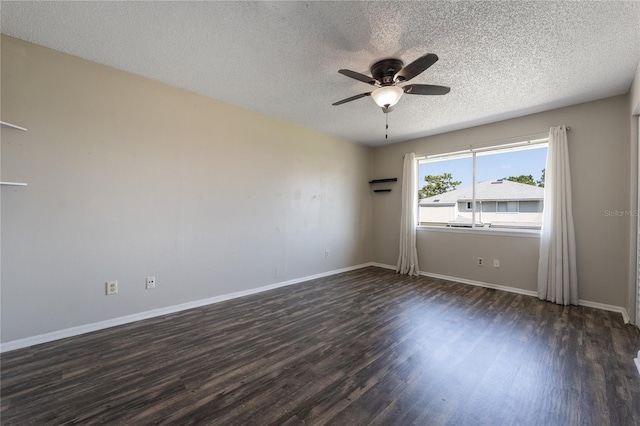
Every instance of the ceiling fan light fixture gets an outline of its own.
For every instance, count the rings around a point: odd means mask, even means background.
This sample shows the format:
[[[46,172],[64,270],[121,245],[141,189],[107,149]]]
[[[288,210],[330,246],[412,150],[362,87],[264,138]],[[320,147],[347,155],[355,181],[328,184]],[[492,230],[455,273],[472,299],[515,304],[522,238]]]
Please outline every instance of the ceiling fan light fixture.
[[[404,92],[403,89],[397,86],[383,86],[371,92],[371,96],[377,105],[383,108],[388,108],[392,107],[397,104],[401,97]]]

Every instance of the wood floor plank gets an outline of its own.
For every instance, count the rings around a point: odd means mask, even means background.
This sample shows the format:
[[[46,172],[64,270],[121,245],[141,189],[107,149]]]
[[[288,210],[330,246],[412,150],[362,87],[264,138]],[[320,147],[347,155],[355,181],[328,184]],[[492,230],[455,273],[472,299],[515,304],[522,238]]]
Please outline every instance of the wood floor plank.
[[[624,324],[619,314],[583,307],[561,307],[532,297],[422,277],[406,277],[372,266],[271,291],[2,354],[0,358],[0,420],[3,425],[47,424],[314,425],[598,425],[626,426],[640,424],[640,378],[632,360],[640,346],[640,329]]]

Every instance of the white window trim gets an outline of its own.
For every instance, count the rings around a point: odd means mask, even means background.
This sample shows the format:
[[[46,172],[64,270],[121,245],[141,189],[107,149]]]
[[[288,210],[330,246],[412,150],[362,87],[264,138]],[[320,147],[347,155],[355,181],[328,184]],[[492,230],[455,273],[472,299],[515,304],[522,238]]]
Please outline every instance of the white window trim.
[[[511,229],[497,228],[479,228],[457,227],[449,227],[425,225],[418,225],[416,228],[417,231],[421,231],[469,234],[482,234],[495,236],[508,237],[535,238],[540,239],[540,230],[524,229],[519,229],[515,228]]]
[[[441,159],[444,157],[452,159],[455,157],[462,157],[467,156],[473,152],[480,152],[505,149],[511,147],[515,149],[536,145],[542,143],[548,143],[549,136],[548,132],[529,135],[513,138],[483,142],[463,146],[453,147],[449,149],[442,149],[425,152],[416,155],[416,160]]]

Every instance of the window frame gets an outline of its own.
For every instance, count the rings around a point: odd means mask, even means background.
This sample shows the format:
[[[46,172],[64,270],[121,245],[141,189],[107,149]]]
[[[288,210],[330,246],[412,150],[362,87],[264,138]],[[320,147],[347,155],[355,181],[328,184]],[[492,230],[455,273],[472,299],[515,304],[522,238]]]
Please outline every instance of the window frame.
[[[549,136],[547,132],[523,137],[474,145],[470,145],[468,149],[459,149],[416,155],[416,165],[418,169],[421,163],[429,160],[438,161],[461,158],[471,155],[472,161],[472,200],[465,202],[465,207],[471,204],[472,221],[470,227],[457,227],[432,225],[417,223],[416,229],[429,229],[448,232],[479,232],[505,234],[509,233],[526,235],[531,234],[539,235],[542,229],[512,228],[490,228],[476,226],[476,222],[478,202],[476,198],[476,156],[498,154],[496,151],[511,152],[530,149],[538,149],[545,145],[548,150]],[[518,200],[517,205],[517,212],[499,212],[503,214],[512,214],[520,212]],[[416,217],[420,218],[419,209],[419,201],[416,205]],[[498,204],[496,200],[496,213],[498,213]],[[544,197],[542,201],[544,207]]]
[[[496,213],[503,214],[509,214],[520,213],[520,210],[519,205],[520,201],[519,200],[517,201],[496,201]],[[498,209],[501,203],[506,204],[506,210],[502,211]],[[516,207],[516,209],[512,211],[509,208],[510,203],[514,203]]]

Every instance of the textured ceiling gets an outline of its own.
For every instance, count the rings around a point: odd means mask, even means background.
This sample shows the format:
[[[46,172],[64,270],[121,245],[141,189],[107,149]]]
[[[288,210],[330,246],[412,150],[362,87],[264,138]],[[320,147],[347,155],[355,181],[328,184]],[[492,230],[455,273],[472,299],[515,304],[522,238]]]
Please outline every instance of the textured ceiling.
[[[627,93],[640,59],[640,2],[472,1],[398,2],[0,2],[0,30],[6,34],[321,131],[374,146],[454,130],[610,96]],[[451,92],[444,96],[404,96],[389,117],[389,140],[384,140],[384,113],[367,97],[336,107],[331,103],[370,90],[370,86],[339,74],[338,69],[345,68],[367,74],[370,65],[380,59],[394,56],[408,63],[426,53],[436,53],[441,60],[410,82],[451,86]]]

